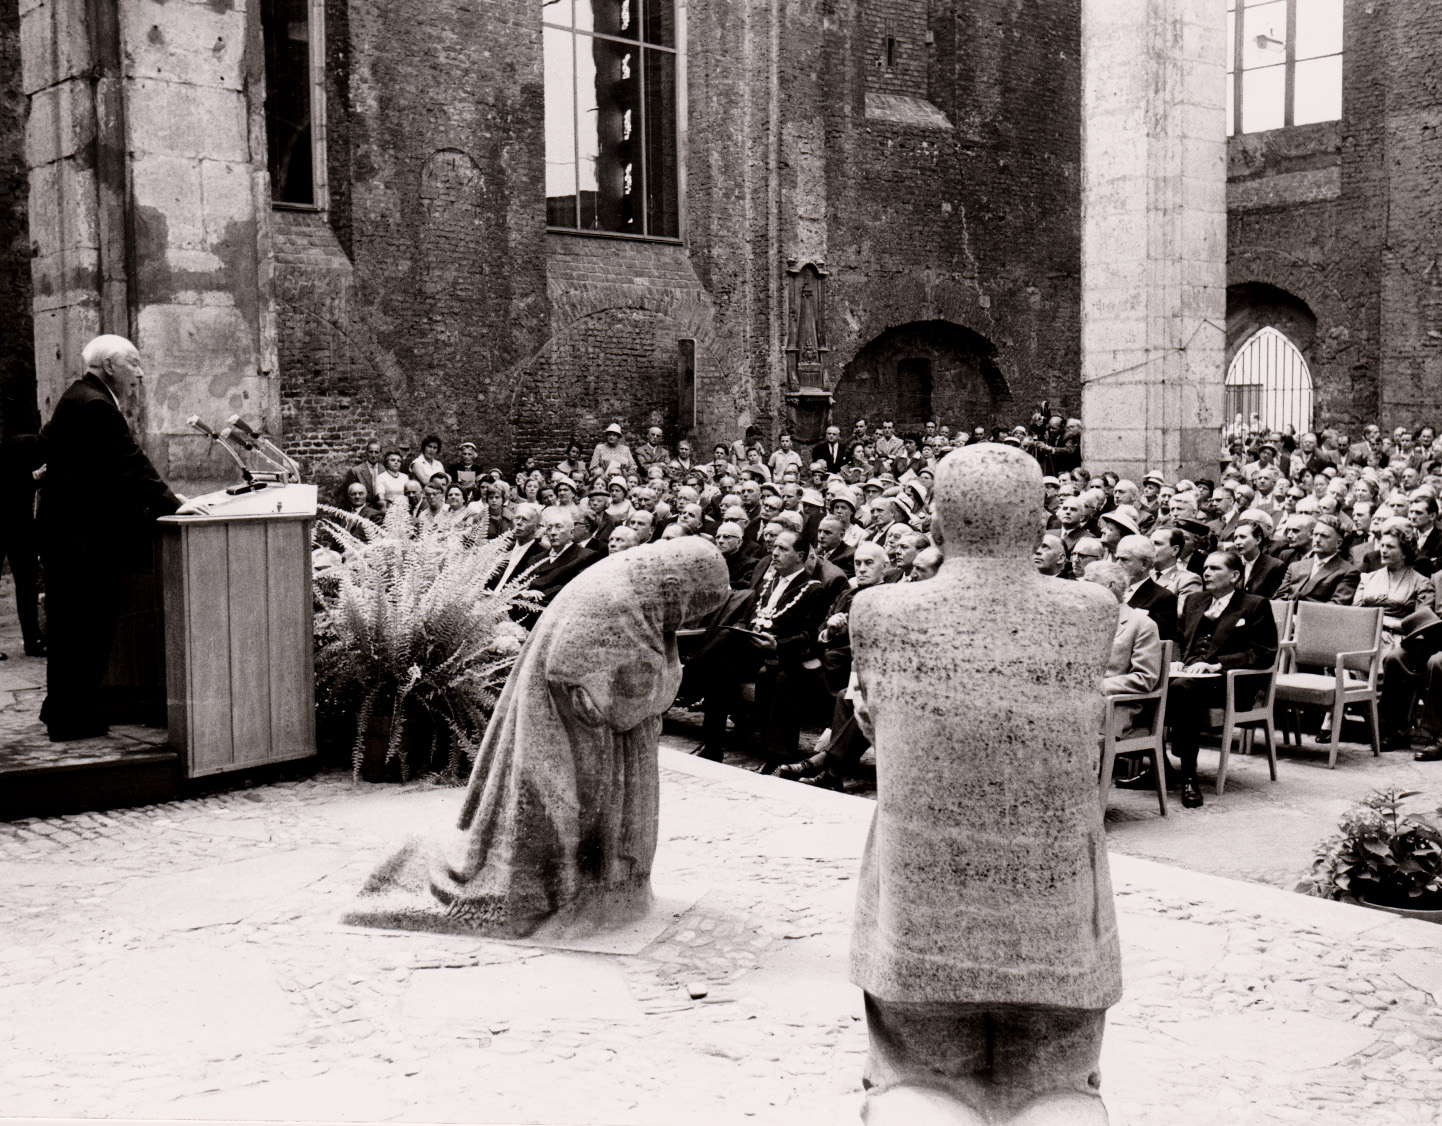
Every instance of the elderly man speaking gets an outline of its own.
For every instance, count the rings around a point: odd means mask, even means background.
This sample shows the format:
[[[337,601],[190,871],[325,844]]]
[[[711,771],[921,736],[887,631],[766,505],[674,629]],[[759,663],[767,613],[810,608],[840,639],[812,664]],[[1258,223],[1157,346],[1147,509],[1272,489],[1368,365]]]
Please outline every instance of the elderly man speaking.
[[[46,461],[38,518],[46,591],[48,664],[47,697],[40,713],[53,742],[106,735],[108,723],[99,694],[118,622],[121,576],[149,568],[154,519],[176,512],[184,501],[169,489],[133,437],[121,407],[138,393],[143,372],[137,348],[122,336],[104,335],[92,339],[82,352],[86,373],[63,393],[41,437]]]

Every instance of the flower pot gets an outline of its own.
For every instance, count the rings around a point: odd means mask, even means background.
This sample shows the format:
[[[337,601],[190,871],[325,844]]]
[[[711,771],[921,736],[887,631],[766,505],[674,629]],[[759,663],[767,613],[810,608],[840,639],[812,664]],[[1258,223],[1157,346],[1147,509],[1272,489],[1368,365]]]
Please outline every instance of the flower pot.
[[[1364,898],[1356,900],[1360,905],[1388,913],[1429,922],[1442,924],[1442,908],[1432,909],[1419,909],[1395,907],[1373,902]]]

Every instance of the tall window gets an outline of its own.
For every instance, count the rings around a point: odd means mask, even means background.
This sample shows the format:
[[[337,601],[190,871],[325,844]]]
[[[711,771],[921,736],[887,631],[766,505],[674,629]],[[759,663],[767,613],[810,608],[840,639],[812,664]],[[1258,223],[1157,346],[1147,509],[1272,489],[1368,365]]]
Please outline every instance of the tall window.
[[[542,0],[544,65],[547,221],[548,227],[670,239],[679,238],[676,25],[673,0]]]
[[[1343,0],[1228,0],[1228,29],[1231,48],[1228,90],[1229,133],[1248,133],[1339,119],[1342,107]]]
[[[306,208],[325,206],[324,107],[324,49],[323,34],[324,0],[261,0],[261,17],[265,59],[265,110],[272,197],[273,203]]]

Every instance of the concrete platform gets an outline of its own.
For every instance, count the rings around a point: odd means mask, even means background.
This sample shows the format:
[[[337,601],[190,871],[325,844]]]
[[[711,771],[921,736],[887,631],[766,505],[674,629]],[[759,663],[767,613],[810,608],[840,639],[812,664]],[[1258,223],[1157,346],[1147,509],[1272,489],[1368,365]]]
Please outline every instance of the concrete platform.
[[[857,1122],[865,1038],[860,995],[845,975],[854,879],[873,805],[862,798],[814,790],[663,750],[660,884],[691,887],[701,898],[639,952],[607,955],[448,936],[366,930],[338,922],[370,869],[410,833],[447,834],[461,799],[459,790],[359,785],[338,775],[138,809],[0,825],[0,1012],[0,1113],[12,1116],[198,1120],[594,1123],[761,1123],[800,1126]],[[1442,928],[1113,853],[1127,993],[1111,1012],[1103,1062],[1104,1096],[1120,1126],[1442,1122]]]

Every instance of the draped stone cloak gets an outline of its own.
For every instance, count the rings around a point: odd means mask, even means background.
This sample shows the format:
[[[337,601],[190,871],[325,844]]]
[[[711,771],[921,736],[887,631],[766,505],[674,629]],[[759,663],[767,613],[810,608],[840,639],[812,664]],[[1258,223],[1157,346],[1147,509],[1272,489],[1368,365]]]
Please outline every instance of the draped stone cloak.
[[[622,924],[645,912],[650,902],[650,872],[655,850],[659,785],[656,758],[661,716],[674,699],[681,679],[675,629],[716,609],[729,591],[726,565],[715,545],[693,536],[628,550],[591,567],[563,588],[532,631],[503,690],[475,762],[458,823],[467,834],[461,862],[431,868],[431,889],[453,918],[498,937],[571,934]]]

